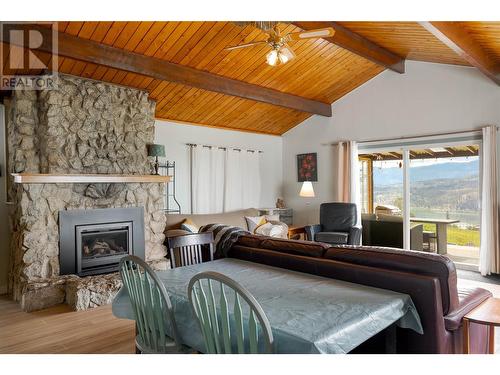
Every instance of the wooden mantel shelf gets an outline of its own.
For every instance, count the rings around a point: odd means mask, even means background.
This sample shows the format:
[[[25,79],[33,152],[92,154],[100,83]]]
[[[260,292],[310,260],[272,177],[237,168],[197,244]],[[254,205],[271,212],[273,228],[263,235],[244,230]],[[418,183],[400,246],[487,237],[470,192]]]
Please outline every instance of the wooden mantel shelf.
[[[150,175],[137,175],[115,174],[51,174],[13,173],[14,183],[27,184],[58,183],[165,183],[170,180],[170,176]]]

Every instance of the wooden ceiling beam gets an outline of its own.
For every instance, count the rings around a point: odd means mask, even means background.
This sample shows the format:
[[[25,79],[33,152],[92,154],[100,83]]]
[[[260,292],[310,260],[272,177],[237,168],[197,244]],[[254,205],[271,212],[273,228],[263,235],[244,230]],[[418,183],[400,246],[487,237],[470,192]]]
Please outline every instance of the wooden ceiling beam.
[[[458,22],[420,22],[421,25],[438,39],[479,70],[498,85],[500,85],[500,64],[490,57],[472,37],[462,28]]]
[[[331,37],[323,38],[334,44],[377,64],[401,74],[405,72],[405,59],[374,43],[358,34],[335,22],[331,21],[301,21],[292,23],[303,30],[308,30],[331,27],[335,30],[335,34]]]
[[[177,64],[160,59],[139,54],[63,33],[58,33],[58,55],[61,56],[125,71],[143,75],[154,78],[233,96],[283,107],[288,109],[331,117],[332,113],[331,104],[317,101],[286,93],[276,90],[228,78],[208,72]],[[52,53],[50,41],[52,31],[45,27],[29,25],[30,30],[37,29],[43,36],[42,45],[36,49],[45,52]],[[10,43],[8,29],[10,25],[4,25],[4,31],[2,35],[2,42]],[[17,24],[16,29],[21,28]]]

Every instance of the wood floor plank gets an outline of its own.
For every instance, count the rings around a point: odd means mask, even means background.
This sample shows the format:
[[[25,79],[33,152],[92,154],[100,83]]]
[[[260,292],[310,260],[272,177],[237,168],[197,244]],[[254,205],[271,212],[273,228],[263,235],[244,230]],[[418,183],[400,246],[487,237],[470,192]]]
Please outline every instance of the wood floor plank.
[[[60,305],[47,309],[30,313],[23,312],[17,303],[11,300],[6,296],[0,296],[0,354],[22,353],[27,354],[35,353],[54,354],[64,353],[69,354],[110,354],[114,353],[127,354],[135,354],[134,337],[135,333],[133,321],[115,318],[112,314],[110,305],[100,307],[86,311],[74,312],[66,305]]]

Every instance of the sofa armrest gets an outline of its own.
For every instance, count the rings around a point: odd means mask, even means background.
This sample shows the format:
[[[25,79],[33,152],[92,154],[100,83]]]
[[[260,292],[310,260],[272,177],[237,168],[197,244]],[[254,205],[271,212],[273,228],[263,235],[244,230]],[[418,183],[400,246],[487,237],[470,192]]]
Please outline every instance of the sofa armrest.
[[[319,224],[315,224],[317,225],[308,225],[304,226],[304,227],[306,234],[306,240],[310,241],[314,241],[314,240],[316,233],[320,232],[321,230],[321,225]]]
[[[480,288],[459,288],[458,293],[459,303],[457,308],[452,311],[444,317],[445,323],[445,327],[448,331],[452,331],[456,330],[460,328],[463,317],[470,312],[488,298],[492,296],[492,293],[487,290]]]
[[[348,243],[350,245],[361,245],[361,240],[362,228],[360,227],[352,227],[350,230],[349,234]]]

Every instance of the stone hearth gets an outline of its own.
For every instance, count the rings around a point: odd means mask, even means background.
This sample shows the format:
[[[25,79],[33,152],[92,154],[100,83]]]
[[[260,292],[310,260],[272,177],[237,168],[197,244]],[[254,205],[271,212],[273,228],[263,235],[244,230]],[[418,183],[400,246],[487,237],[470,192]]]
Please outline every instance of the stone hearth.
[[[154,141],[154,102],[150,101],[146,92],[60,74],[55,90],[34,91],[24,90],[14,91],[11,99],[6,103],[9,171],[14,173],[89,174],[150,174],[146,145]],[[166,219],[163,210],[163,183],[93,184],[48,184],[11,184],[9,195],[12,202],[11,221],[12,230],[10,283],[9,290],[13,297],[27,311],[39,309],[65,301],[76,309],[84,309],[110,302],[120,285],[118,274],[100,275],[81,278],[74,275],[59,276],[59,246],[58,215],[61,210],[119,207],[144,207],[146,259],[155,269],[165,268],[164,230]]]

